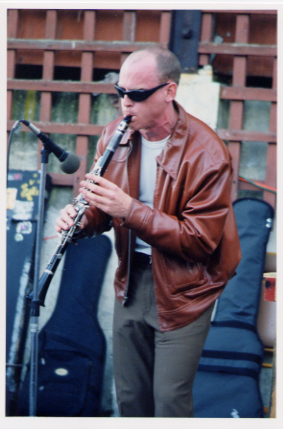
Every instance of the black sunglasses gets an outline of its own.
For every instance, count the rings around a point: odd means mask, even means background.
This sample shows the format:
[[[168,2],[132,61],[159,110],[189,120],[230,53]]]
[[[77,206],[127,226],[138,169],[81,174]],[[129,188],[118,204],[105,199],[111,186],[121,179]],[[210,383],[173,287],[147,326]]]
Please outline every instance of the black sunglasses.
[[[129,95],[127,96],[133,101],[137,102],[141,102],[145,100],[149,97],[156,91],[160,88],[165,86],[169,84],[169,81],[168,83],[164,83],[151,89],[147,89],[133,90],[127,91],[116,84],[115,88],[120,98],[124,98],[125,95]]]

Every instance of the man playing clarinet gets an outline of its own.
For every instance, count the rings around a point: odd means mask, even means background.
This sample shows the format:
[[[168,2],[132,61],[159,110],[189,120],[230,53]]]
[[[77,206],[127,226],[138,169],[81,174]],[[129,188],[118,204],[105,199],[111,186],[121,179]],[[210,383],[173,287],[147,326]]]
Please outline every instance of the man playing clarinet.
[[[89,206],[83,217],[78,236],[92,236],[114,228],[118,265],[115,275],[114,286],[116,294],[113,327],[113,356],[114,374],[119,412],[122,417],[193,417],[193,382],[209,327],[214,304],[235,271],[240,259],[240,248],[230,195],[232,179],[231,158],[227,148],[214,131],[201,121],[188,114],[175,100],[181,69],[178,60],[170,51],[154,45],[135,52],[128,56],[121,68],[116,90],[120,97],[123,115],[131,117],[131,121],[103,177],[87,174],[80,190]],[[98,143],[95,162],[100,158],[122,118],[118,118],[106,126]],[[73,205],[66,205],[56,223],[56,231],[68,230],[76,213]]]

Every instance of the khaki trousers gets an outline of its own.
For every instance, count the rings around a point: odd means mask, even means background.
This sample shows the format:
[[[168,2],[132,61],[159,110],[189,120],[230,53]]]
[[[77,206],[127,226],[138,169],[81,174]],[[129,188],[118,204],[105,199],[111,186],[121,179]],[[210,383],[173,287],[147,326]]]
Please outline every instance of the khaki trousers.
[[[124,307],[115,299],[115,304],[113,326],[113,353],[114,375],[118,406],[121,417],[193,417],[193,402],[192,391],[193,383],[206,337],[208,333],[213,305],[197,320],[190,324],[179,329],[167,332],[159,332],[158,321],[151,265],[138,262],[133,264],[130,286],[130,292],[128,304]]]

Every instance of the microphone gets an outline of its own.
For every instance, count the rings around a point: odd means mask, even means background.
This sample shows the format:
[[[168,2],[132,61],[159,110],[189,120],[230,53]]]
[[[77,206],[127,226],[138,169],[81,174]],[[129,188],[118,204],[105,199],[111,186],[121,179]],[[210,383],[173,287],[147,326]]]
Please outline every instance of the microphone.
[[[68,174],[72,174],[77,171],[80,165],[80,159],[75,153],[64,150],[57,145],[46,135],[39,129],[29,121],[23,119],[18,122],[21,122],[30,128],[31,132],[32,130],[42,142],[45,145],[46,149],[53,153],[58,159],[62,163],[60,167],[62,171]]]

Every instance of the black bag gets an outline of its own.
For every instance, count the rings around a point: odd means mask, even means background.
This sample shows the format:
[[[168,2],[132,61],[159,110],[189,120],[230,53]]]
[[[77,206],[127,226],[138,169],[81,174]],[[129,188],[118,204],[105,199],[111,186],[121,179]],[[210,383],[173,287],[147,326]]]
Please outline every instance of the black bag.
[[[237,274],[229,282],[217,302],[214,316],[200,361],[193,388],[195,417],[263,417],[263,407],[259,387],[259,378],[264,352],[264,347],[258,335],[256,325],[266,253],[266,248],[274,215],[273,208],[267,203],[261,200],[244,198],[234,202],[234,209],[242,253],[242,258],[237,269]]]
[[[97,307],[106,267],[111,251],[111,243],[109,237],[101,235],[91,239],[80,240],[77,245],[70,243],[66,251],[66,256],[58,298],[54,312],[49,320],[39,335],[38,369],[37,388],[37,405],[36,412],[37,416],[91,417],[100,415],[101,396],[102,392],[106,349],[106,340],[97,318]],[[28,415],[29,379],[30,379],[29,371],[25,379],[19,402],[20,406],[19,415]]]
[[[27,339],[29,316],[29,307],[24,296],[29,294],[33,282],[36,235],[38,224],[38,202],[41,171],[17,170],[10,169],[8,173],[7,188],[7,209],[6,228],[7,232],[6,273],[6,361],[7,365],[6,378],[6,415],[12,417],[15,413],[24,357],[25,344]],[[52,177],[46,174],[44,207],[46,207],[52,187]]]

